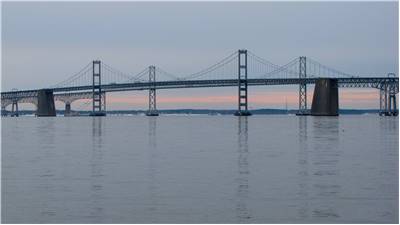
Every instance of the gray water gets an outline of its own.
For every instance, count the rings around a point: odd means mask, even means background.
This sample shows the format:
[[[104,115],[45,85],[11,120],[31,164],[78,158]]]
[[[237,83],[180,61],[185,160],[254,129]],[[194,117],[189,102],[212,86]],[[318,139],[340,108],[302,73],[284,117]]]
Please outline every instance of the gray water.
[[[280,116],[253,116],[245,119],[232,116],[173,116],[147,117],[142,116],[93,118],[89,117],[53,118],[2,118],[2,222],[9,223],[333,223],[398,223],[398,163],[399,157],[398,118],[369,116],[312,117]]]

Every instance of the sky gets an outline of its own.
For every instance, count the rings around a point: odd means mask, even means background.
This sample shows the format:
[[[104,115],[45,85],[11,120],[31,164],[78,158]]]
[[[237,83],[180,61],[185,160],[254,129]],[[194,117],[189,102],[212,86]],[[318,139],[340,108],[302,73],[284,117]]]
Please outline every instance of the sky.
[[[99,59],[126,73],[136,74],[150,65],[155,65],[175,74],[185,74],[197,72],[214,63],[238,49],[247,49],[276,64],[282,65],[299,56],[307,56],[329,66],[351,74],[383,76],[388,73],[398,71],[398,2],[195,2],[2,2],[2,91],[17,89],[45,88],[64,80],[78,71],[94,59]],[[158,109],[189,108],[237,109],[237,88],[213,88],[162,90],[157,92]],[[249,87],[249,108],[271,108],[298,107],[298,86],[293,86]],[[379,108],[378,91],[373,89],[340,89],[340,108]],[[146,91],[114,93],[107,95],[107,109],[146,109],[148,95]],[[72,103],[73,109],[89,109],[84,100]],[[311,102],[313,86],[309,86],[309,102]],[[63,109],[63,103],[57,102],[57,108]]]

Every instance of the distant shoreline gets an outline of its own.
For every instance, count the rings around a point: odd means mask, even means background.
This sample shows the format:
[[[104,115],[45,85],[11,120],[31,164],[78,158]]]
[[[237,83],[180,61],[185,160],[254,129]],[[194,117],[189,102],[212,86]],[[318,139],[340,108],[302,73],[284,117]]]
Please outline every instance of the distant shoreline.
[[[158,110],[159,114],[172,115],[170,114],[201,115],[232,115],[236,110],[231,109],[229,110],[223,110],[201,109],[167,109],[163,110]],[[297,113],[297,110],[291,109],[292,110],[278,109],[253,109],[255,110],[250,110],[253,115],[288,115]],[[340,109],[338,114],[349,115],[376,114],[380,113],[378,109]],[[139,115],[144,114],[148,111],[144,110],[111,110],[106,112],[109,115]],[[21,110],[18,115],[35,115],[35,110]],[[83,116],[88,115],[92,111],[72,111],[75,115],[79,116]],[[57,110],[57,115],[64,115],[64,110]],[[8,115],[11,112],[7,111]]]

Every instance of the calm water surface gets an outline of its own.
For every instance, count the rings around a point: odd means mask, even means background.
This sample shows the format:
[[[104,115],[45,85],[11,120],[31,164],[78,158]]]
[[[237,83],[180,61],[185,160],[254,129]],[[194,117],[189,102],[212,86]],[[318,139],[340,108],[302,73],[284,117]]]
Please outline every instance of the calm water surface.
[[[91,118],[87,117],[65,118],[2,118],[2,222],[9,223],[333,223],[398,223],[398,163],[399,157],[398,118],[372,116],[311,117],[281,116],[254,116],[247,118],[228,116],[173,116],[147,117],[142,116]]]

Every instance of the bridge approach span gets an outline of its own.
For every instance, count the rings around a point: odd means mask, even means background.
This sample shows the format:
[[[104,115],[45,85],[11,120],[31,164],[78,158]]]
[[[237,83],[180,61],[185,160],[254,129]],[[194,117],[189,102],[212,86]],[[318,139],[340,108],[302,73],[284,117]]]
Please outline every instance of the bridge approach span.
[[[191,80],[169,81],[159,81],[155,82],[156,89],[166,89],[189,88],[201,88],[230,87],[237,86],[239,80],[235,79],[220,79],[218,80]],[[381,84],[386,82],[391,83],[396,83],[396,93],[398,93],[398,84],[399,80],[398,78],[378,77],[355,77],[353,78],[334,78],[338,80],[338,87],[357,88],[375,88],[380,89]],[[308,78],[304,79],[294,78],[276,78],[272,79],[248,79],[248,86],[291,85],[297,85],[304,81],[308,84],[315,84],[319,78]],[[144,82],[133,82],[131,83],[124,83],[102,84],[102,91],[107,92],[135,91],[136,90],[148,90],[153,87],[154,83]],[[38,89],[34,89],[28,90],[1,92],[1,100],[8,99],[33,97],[37,96]],[[84,91],[86,92],[92,90],[92,85],[83,85],[85,86],[67,87],[56,88],[50,89],[55,93],[81,92]]]

